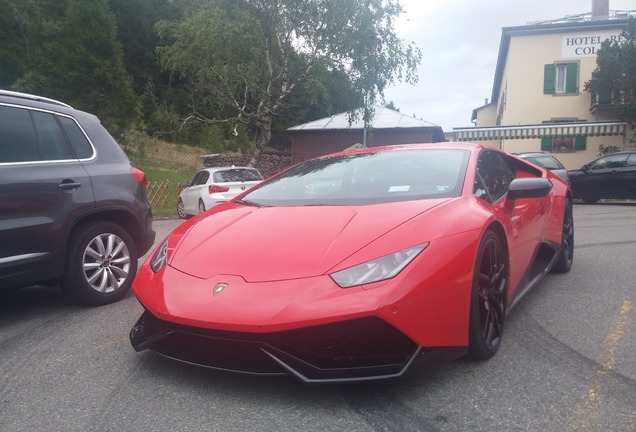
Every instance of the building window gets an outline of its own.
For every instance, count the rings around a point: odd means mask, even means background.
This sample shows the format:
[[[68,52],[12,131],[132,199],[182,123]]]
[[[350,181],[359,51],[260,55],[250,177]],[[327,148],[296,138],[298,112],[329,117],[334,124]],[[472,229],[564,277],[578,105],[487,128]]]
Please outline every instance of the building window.
[[[549,152],[569,152],[582,151],[586,150],[586,145],[587,137],[583,135],[578,135],[574,136],[563,136],[545,137],[541,139],[541,150]],[[577,123],[585,121],[573,118],[559,118],[541,122],[544,124],[558,124]]]
[[[567,64],[556,64],[556,77],[555,82],[556,80],[555,91],[557,93],[566,93],[566,88]]]
[[[571,136],[569,137],[545,137],[541,139],[541,150],[551,152],[572,152],[586,149],[586,136]]]
[[[578,71],[579,67],[578,62],[564,62],[560,63],[548,64],[544,65],[544,94],[578,94]]]

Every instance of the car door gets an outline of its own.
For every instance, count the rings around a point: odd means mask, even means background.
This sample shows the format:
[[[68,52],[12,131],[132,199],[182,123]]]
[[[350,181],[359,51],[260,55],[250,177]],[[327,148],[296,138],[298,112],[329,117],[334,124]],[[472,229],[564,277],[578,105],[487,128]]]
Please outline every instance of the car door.
[[[90,177],[74,154],[63,131],[57,116],[49,112],[13,106],[0,105],[0,285],[28,284],[32,280],[42,280],[59,276],[61,261],[67,228],[76,216],[95,206]]]
[[[618,183],[616,193],[616,198],[623,199],[636,199],[636,153],[632,153],[628,155],[621,168],[617,170]]]
[[[205,186],[210,174],[207,170],[200,170],[194,177],[189,187],[182,191],[181,196],[186,213],[195,215],[199,213],[199,199],[206,186]]]
[[[605,156],[594,161],[587,165],[583,175],[579,176],[577,184],[579,190],[577,196],[589,199],[603,199],[622,198],[623,189],[621,172],[624,167],[628,155],[624,153],[618,153]]]
[[[506,196],[511,182],[517,176],[514,170],[507,162],[506,156],[494,150],[485,150],[480,153],[477,165],[477,173],[475,181],[474,194],[491,205],[492,210],[503,225],[507,235],[510,266],[510,287],[516,287],[525,276],[535,256],[536,249],[528,245],[538,244],[542,228],[542,216],[546,210],[546,200],[542,198],[507,200]],[[508,300],[515,294],[511,289],[508,293]]]

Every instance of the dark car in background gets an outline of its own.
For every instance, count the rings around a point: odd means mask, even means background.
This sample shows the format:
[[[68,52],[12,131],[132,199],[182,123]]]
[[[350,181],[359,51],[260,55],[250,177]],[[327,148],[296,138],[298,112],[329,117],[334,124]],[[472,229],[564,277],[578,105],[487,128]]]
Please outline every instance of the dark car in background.
[[[568,173],[566,169],[556,157],[551,154],[543,152],[533,152],[529,153],[519,153],[515,155],[527,161],[529,161],[543,168],[547,169],[551,171],[562,179],[569,184],[569,178]]]
[[[137,271],[138,257],[147,252],[154,242],[155,233],[152,227],[152,211],[146,195],[146,175],[133,165],[123,151],[95,116],[75,109],[61,102],[33,95],[0,90],[0,291],[37,284],[58,284],[73,301],[90,305],[102,305],[121,299],[128,291]]]
[[[636,199],[636,151],[623,151],[604,156],[584,165],[578,170],[573,170],[568,172],[570,178],[573,198],[582,200],[587,203],[594,203],[602,199]]]

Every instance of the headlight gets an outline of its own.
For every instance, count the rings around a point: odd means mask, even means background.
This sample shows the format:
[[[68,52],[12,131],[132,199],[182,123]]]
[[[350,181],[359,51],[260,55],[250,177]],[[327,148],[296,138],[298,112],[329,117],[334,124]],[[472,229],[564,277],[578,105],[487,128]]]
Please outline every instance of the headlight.
[[[164,267],[167,265],[167,247],[168,241],[166,238],[157,249],[154,254],[150,262],[150,266],[152,270],[156,273],[160,271]]]
[[[331,274],[331,278],[342,288],[346,288],[385,280],[393,277],[400,273],[415,257],[427,247],[429,243],[425,243],[414,247],[393,253]]]

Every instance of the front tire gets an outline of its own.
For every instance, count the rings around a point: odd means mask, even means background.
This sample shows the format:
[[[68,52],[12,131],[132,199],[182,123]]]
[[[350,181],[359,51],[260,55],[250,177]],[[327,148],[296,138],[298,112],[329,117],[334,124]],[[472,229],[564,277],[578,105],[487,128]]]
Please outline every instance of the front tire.
[[[552,270],[555,273],[566,273],[570,271],[573,262],[574,244],[574,231],[572,203],[570,199],[565,199],[562,229],[562,240],[558,260]]]
[[[138,260],[136,245],[127,231],[114,223],[101,221],[92,223],[79,227],[72,235],[69,241],[64,273],[61,282],[62,290],[73,300],[82,304],[95,306],[108,304],[122,299],[127,293],[137,272]]]
[[[509,275],[508,257],[499,237],[494,231],[487,231],[482,239],[478,250],[473,279],[473,284],[471,296],[469,327],[469,342],[468,357],[479,360],[485,360],[491,358],[498,350],[501,342],[506,306],[506,297],[508,289]]]

